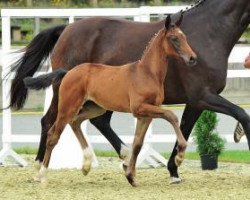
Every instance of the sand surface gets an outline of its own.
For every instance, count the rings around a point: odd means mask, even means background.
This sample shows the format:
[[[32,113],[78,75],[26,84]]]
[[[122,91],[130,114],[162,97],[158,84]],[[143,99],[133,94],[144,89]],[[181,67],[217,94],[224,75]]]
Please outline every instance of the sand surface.
[[[95,200],[99,199],[106,200],[113,200],[117,199],[121,200],[144,199],[155,199],[159,200],[164,199],[186,200],[191,199],[202,199],[211,200],[220,199],[250,200],[250,164],[219,163],[219,169],[212,171],[201,171],[199,161],[190,161],[186,160],[180,168],[180,174],[184,181],[180,184],[173,185],[169,184],[169,174],[165,168],[150,169],[137,169],[137,177],[138,187],[134,188],[129,185],[120,166],[120,161],[116,158],[99,158],[100,166],[91,170],[88,176],[83,176],[80,170],[75,169],[67,170],[50,170],[48,173],[48,183],[42,184],[34,182],[32,178],[36,172],[33,166],[33,157],[27,155],[25,159],[29,160],[30,166],[25,168],[17,167],[0,167],[0,199],[21,200],[32,200],[36,199],[57,200],[69,200],[74,199],[85,200]]]

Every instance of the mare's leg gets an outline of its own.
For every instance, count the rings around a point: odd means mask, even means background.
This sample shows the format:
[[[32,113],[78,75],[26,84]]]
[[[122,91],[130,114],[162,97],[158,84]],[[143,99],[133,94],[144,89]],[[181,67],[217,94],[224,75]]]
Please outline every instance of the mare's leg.
[[[114,148],[118,154],[120,158],[124,160],[129,154],[129,149],[124,143],[113,130],[110,125],[110,120],[113,112],[109,111],[106,112],[106,113],[98,117],[91,119],[90,122],[102,133],[111,144]]]
[[[84,162],[82,167],[82,171],[84,175],[87,175],[91,168],[92,161],[93,157],[92,152],[89,148],[88,144],[85,138],[81,129],[81,124],[84,120],[93,118],[101,115],[107,111],[91,102],[86,102],[88,103],[85,103],[77,117],[74,121],[70,123],[71,126],[80,144],[83,151],[83,154],[84,158],[83,160]]]
[[[42,117],[41,122],[41,126],[42,132],[41,130],[41,135],[38,152],[35,160],[39,163],[38,164],[37,168],[39,169],[41,164],[43,161],[46,148],[47,134],[49,130],[52,126],[54,123],[56,119],[58,108],[58,89],[59,85],[57,84],[55,85],[53,85],[53,94],[52,101],[48,110],[46,114]]]
[[[180,128],[185,139],[188,140],[192,130],[195,123],[199,117],[202,111],[197,109],[197,108],[186,105],[186,106],[183,113],[181,122],[180,127]],[[176,164],[175,163],[175,158],[177,154],[177,150],[178,142],[176,142],[173,150],[168,162],[168,168],[170,175],[171,179],[171,183],[177,183],[181,182],[181,179],[179,177],[178,172],[178,168]]]
[[[248,142],[248,146],[250,150],[250,118],[248,114],[243,109],[236,105],[232,103],[220,96],[216,94],[210,93],[212,92],[207,91],[201,100],[199,101],[198,106],[201,109],[205,109],[221,113],[232,116],[233,117],[238,121],[240,122],[243,128],[246,135]]]
[[[127,179],[132,186],[136,186],[137,185],[135,179],[135,169],[137,157],[140,151],[143,144],[144,138],[149,125],[152,120],[151,118],[137,118],[137,121],[135,135],[132,147],[132,152],[128,167],[127,166],[125,174]],[[123,164],[126,165],[126,164],[127,163]]]

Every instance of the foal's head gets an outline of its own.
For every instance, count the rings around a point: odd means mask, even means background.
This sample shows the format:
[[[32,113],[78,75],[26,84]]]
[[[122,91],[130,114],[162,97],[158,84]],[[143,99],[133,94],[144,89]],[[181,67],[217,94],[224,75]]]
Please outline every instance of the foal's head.
[[[169,14],[167,17],[165,23],[165,38],[163,44],[164,49],[169,57],[173,57],[178,59],[182,59],[188,66],[192,66],[196,64],[197,58],[196,54],[195,54],[191,48],[188,43],[185,35],[181,30],[180,28],[179,28],[183,18],[183,17],[182,13],[181,16],[177,22],[173,24],[172,22],[171,24],[171,18]]]

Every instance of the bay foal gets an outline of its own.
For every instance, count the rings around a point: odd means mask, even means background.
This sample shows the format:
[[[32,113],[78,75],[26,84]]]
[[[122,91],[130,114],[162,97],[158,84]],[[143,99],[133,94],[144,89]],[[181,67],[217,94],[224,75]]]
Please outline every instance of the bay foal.
[[[158,32],[151,40],[142,57],[139,61],[118,67],[99,64],[86,63],[77,66],[68,72],[61,69],[55,71],[49,74],[34,78],[26,78],[24,81],[27,88],[39,89],[47,87],[54,81],[61,81],[59,92],[58,114],[55,122],[49,131],[47,141],[47,145],[44,160],[36,179],[42,182],[46,180],[45,173],[48,167],[51,154],[54,147],[57,143],[64,128],[69,123],[73,129],[83,149],[87,150],[87,144],[80,129],[80,125],[82,121],[101,115],[108,110],[131,113],[137,118],[137,122],[133,146],[132,153],[124,159],[125,173],[129,183],[135,186],[135,168],[136,160],[142,146],[145,134],[149,125],[153,118],[163,118],[171,123],[176,133],[178,144],[178,153],[175,159],[176,164],[179,166],[184,158],[184,154],[187,144],[179,128],[178,119],[172,111],[164,109],[160,107],[164,98],[164,82],[167,71],[169,58],[175,58],[183,61],[189,66],[194,65],[196,61],[196,56],[188,44],[185,36],[179,27],[182,21],[182,17],[173,25],[169,15],[165,22],[165,27]],[[90,169],[92,156],[88,150],[84,157],[83,171],[86,175]]]

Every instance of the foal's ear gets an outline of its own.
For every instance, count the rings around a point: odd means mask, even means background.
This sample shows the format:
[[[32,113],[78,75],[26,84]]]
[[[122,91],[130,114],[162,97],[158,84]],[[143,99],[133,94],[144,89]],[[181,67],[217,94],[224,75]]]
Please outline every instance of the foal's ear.
[[[177,27],[180,27],[181,23],[183,19],[183,11],[181,9],[181,16],[180,17],[175,24]]]
[[[165,28],[168,30],[170,26],[171,22],[171,18],[170,15],[167,15],[167,16],[165,20]]]

